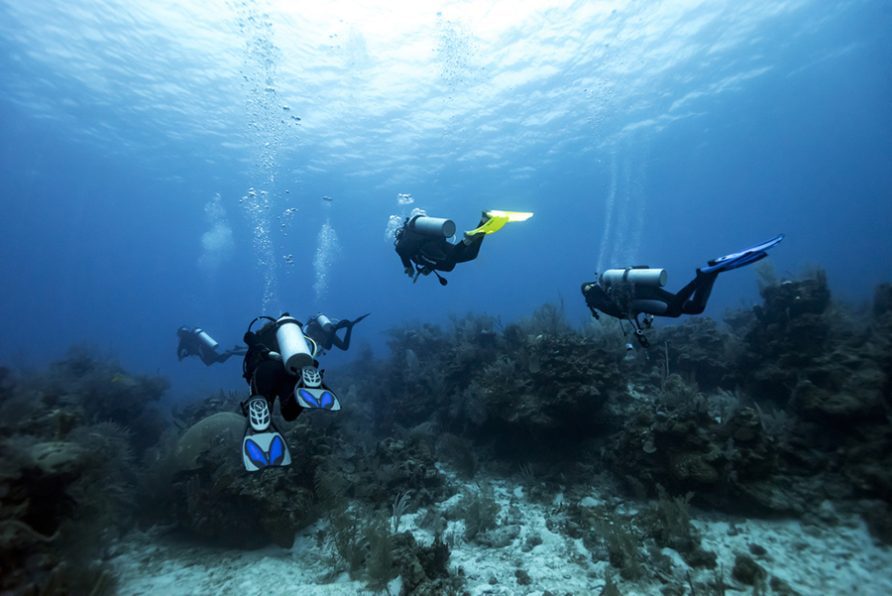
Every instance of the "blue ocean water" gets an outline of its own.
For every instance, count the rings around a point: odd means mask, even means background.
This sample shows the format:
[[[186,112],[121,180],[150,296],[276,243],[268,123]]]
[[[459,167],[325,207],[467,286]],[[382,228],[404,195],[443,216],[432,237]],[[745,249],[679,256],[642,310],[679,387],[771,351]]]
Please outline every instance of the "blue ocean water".
[[[545,302],[562,302],[570,320],[581,325],[589,318],[578,287],[602,268],[644,263],[668,268],[670,288],[679,288],[704,261],[784,232],[788,237],[769,259],[780,277],[814,266],[826,268],[835,297],[865,302],[892,264],[892,135],[891,6],[887,1],[459,2],[127,2],[119,0],[22,2],[0,1],[0,97],[3,209],[0,219],[0,263],[5,319],[0,361],[39,368],[76,344],[89,343],[133,370],[170,377],[175,398],[242,384],[237,359],[215,368],[176,360],[176,328],[201,325],[225,346],[237,343],[253,316],[288,311],[302,318],[320,310],[342,319],[372,313],[356,330],[354,342],[386,350],[386,330],[405,321],[446,322],[451,313],[484,312],[512,322]],[[485,239],[479,259],[456,268],[444,289],[431,277],[414,284],[404,275],[387,230],[389,217],[405,217],[415,207],[454,219],[460,231],[474,227],[482,209],[532,210],[536,216]],[[706,313],[713,315],[757,300],[756,272],[748,269],[721,276]],[[336,353],[326,361],[335,366],[352,355]]]

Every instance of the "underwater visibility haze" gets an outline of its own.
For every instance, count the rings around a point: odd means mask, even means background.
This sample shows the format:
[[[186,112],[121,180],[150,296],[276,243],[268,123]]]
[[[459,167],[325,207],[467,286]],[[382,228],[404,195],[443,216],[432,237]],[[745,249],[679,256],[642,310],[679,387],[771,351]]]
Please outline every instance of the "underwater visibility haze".
[[[0,0],[1,273],[5,319],[0,352],[0,589],[18,593],[240,593],[705,594],[736,590],[778,594],[892,594],[892,379],[892,35],[892,4],[886,0],[266,1]],[[295,410],[269,392],[276,436],[254,453],[263,468],[287,444],[291,465],[249,472],[243,354],[253,391],[266,395],[251,373],[262,358],[243,337],[252,318],[287,313],[304,323],[316,313],[355,323],[349,349],[317,353],[326,392],[298,374]],[[589,293],[605,271],[644,265],[667,270],[666,291],[706,278],[708,302],[655,312],[650,293],[610,314]],[[420,211],[455,222],[455,252],[480,254],[430,273],[422,256],[406,272],[394,244],[409,237],[408,219]],[[232,358],[207,365],[177,344],[181,327],[205,329]],[[738,257],[739,269],[706,263],[781,235],[784,242]]]

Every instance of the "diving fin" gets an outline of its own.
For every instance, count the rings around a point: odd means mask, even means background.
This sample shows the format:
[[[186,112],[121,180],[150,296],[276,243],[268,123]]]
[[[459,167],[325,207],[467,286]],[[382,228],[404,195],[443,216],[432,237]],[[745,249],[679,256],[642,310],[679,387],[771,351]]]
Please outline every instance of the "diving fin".
[[[351,325],[355,325],[370,315],[372,313],[365,313],[365,314],[351,321]]]
[[[243,463],[246,470],[250,472],[255,472],[268,467],[276,467],[287,466],[291,464],[291,455],[284,438],[273,425],[270,414],[267,399],[261,396],[254,396],[248,402],[247,407],[248,421],[243,439],[242,448]]]
[[[497,210],[491,210],[484,213],[489,218],[476,228],[464,233],[468,236],[472,236],[482,234],[491,234],[496,232],[503,228],[508,222],[517,222],[526,221],[534,215],[532,212],[520,212]]]
[[[779,235],[767,241],[739,252],[720,257],[709,261],[707,266],[700,268],[700,272],[705,273],[718,273],[735,269],[754,263],[766,257],[768,249],[772,248],[784,239],[784,233]]]
[[[268,467],[283,467],[291,464],[291,456],[283,436],[271,426],[269,431],[260,433],[251,433],[249,429],[244,436],[242,454],[245,469],[250,472],[255,472]]]
[[[297,384],[294,391],[294,396],[300,406],[309,409],[321,409],[333,411],[341,410],[341,406],[337,397],[322,381],[321,375],[315,367],[307,366],[302,369],[301,379]]]

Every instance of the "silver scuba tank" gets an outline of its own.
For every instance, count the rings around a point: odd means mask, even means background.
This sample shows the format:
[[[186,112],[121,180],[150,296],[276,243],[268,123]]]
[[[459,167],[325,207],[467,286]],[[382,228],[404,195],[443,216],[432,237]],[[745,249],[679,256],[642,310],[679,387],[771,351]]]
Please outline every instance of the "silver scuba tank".
[[[456,231],[456,224],[450,219],[425,216],[418,216],[410,221],[410,227],[415,231],[425,236],[442,237],[447,238],[453,236]]]
[[[219,343],[212,338],[209,334],[200,328],[196,328],[194,332],[200,342],[210,350],[215,350],[219,344]]]
[[[304,366],[313,366],[313,359],[302,329],[297,320],[290,316],[283,316],[276,321],[276,337],[283,364],[288,372],[293,375],[300,375]]]
[[[600,285],[607,286],[614,284],[627,283],[644,286],[657,287],[662,287],[668,281],[668,275],[665,269],[649,268],[629,268],[625,269],[610,269],[603,272],[600,277]]]
[[[327,332],[330,332],[333,326],[332,321],[327,316],[323,314],[318,314],[315,319],[320,328]]]

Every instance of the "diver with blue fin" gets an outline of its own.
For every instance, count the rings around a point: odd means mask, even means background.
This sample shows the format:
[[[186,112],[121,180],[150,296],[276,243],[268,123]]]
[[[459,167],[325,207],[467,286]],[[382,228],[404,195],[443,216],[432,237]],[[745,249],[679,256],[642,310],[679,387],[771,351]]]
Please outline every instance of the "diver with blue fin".
[[[401,260],[406,274],[416,282],[419,276],[433,273],[438,279],[440,285],[445,286],[448,282],[437,271],[450,272],[455,268],[456,264],[473,260],[477,257],[484,238],[489,234],[497,232],[509,222],[525,221],[534,215],[529,212],[518,212],[496,210],[484,211],[477,227],[464,233],[464,237],[460,242],[452,243],[448,239],[455,235],[456,229],[455,223],[450,219],[427,216],[424,211],[407,218],[395,236],[395,249]]]
[[[650,329],[654,316],[673,317],[700,314],[704,311],[716,279],[720,273],[749,265],[768,257],[767,251],[785,239],[781,233],[772,239],[747,249],[708,261],[707,265],[697,269],[694,279],[675,294],[663,289],[668,276],[664,269],[639,266],[604,271],[596,281],[582,283],[581,291],[593,317],[600,320],[599,312],[633,323],[636,338],[642,347],[650,347],[644,331]],[[643,321],[638,319],[643,314]]]
[[[286,312],[277,319],[265,316],[254,318],[243,338],[248,347],[243,364],[243,376],[250,386],[251,396],[242,406],[247,422],[242,448],[243,462],[246,470],[253,472],[269,467],[290,465],[291,457],[287,444],[273,422],[270,411],[275,399],[279,398],[282,417],[287,421],[293,421],[306,409],[340,410],[340,404],[335,394],[324,384],[318,362],[315,358],[317,348],[313,340],[306,338],[302,324]],[[254,333],[253,325],[262,319],[267,322]]]

